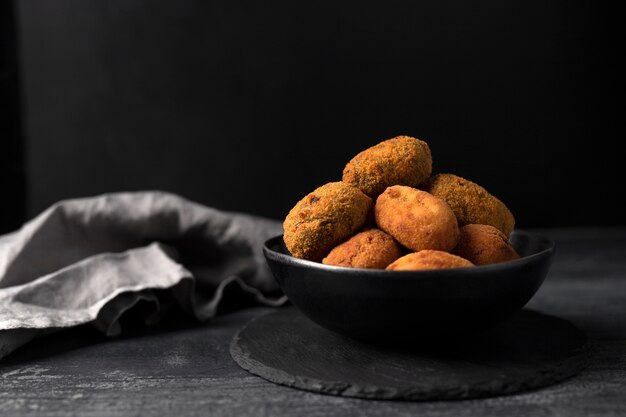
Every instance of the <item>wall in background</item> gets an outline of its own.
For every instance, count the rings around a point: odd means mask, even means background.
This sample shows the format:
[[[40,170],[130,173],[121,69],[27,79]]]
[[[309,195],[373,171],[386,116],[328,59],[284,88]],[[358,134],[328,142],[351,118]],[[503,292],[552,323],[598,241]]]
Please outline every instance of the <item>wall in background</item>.
[[[23,158],[23,145],[20,133],[19,105],[18,96],[18,74],[15,35],[13,1],[0,1],[0,196],[0,234],[16,229],[25,219],[25,184]]]
[[[429,141],[437,172],[453,172],[480,183],[508,204],[517,217],[519,227],[626,224],[615,198],[622,172],[621,157],[613,147],[623,134],[618,114],[618,48],[612,13],[588,2],[464,2],[459,0],[444,2],[302,2],[119,0],[57,0],[53,2],[18,1],[27,147],[29,217],[59,199],[122,190],[165,189],[209,205],[282,219],[298,199],[322,183],[339,179],[344,164],[359,150],[398,134],[410,134]]]

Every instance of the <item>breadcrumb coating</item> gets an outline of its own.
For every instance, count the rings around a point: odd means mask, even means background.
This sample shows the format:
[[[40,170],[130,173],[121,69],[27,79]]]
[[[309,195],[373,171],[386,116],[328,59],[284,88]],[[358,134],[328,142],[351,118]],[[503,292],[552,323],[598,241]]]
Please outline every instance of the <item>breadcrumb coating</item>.
[[[426,142],[409,136],[397,136],[397,137],[384,141],[361,152],[349,161],[343,171],[343,181],[360,189],[369,196],[374,198],[384,191],[388,186],[397,185],[417,186],[431,175],[432,169],[432,158],[430,148]]]
[[[476,265],[483,265],[504,262],[520,258],[519,256],[502,232],[493,226],[480,224],[469,224],[460,228],[460,237],[459,242],[452,253],[467,259]]]
[[[465,259],[447,252],[435,250],[423,250],[418,252],[406,255],[398,259],[386,268],[388,270],[393,270],[397,271],[402,270],[420,270],[447,269],[474,266],[471,262]]]
[[[335,246],[350,237],[363,227],[373,201],[358,189],[343,182],[331,182],[318,188],[303,198],[294,206],[286,217],[283,224],[284,232],[283,239],[288,249],[293,256],[314,261],[321,261],[330,251]]]
[[[375,206],[375,216],[378,227],[392,236],[404,246],[416,252],[425,249],[441,250],[448,252],[456,246],[459,238],[459,232],[456,218],[450,207],[442,200],[426,192],[407,186],[390,186],[377,198]]]
[[[355,235],[353,237],[333,248],[327,257],[323,259],[323,264],[357,268],[383,269],[402,255],[402,250],[400,245],[388,234],[378,229],[369,229]]]
[[[493,226],[500,230],[508,238],[515,227],[515,220],[512,214],[502,201],[489,193],[481,186],[464,178],[448,173],[434,175],[425,181],[420,188],[445,201],[453,211],[461,227],[467,224],[484,224]]]

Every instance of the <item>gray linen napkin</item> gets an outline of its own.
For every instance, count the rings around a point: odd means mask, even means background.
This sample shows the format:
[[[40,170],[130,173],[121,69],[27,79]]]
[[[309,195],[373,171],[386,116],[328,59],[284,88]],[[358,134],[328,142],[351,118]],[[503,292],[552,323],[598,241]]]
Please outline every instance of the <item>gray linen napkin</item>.
[[[275,306],[283,304],[286,300],[278,290],[264,259],[261,248],[266,239],[281,232],[280,222],[239,213],[228,213],[200,205],[169,193],[154,191],[106,194],[97,197],[67,200],[54,205],[12,234],[0,236],[0,358],[37,336],[50,331],[91,322],[108,335],[120,334],[119,316],[143,300],[154,308],[146,322],[155,322],[164,311],[158,289],[167,289],[166,293],[183,309],[203,321],[214,316],[227,286],[233,285],[239,288],[242,296],[247,295],[266,305]]]

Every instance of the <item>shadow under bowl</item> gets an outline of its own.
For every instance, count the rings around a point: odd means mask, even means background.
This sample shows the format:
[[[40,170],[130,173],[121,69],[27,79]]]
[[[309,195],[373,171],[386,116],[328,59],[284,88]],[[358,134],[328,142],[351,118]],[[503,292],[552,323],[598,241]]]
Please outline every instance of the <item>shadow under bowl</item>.
[[[422,339],[424,335],[435,335],[443,338],[454,337],[487,329],[504,320],[522,308],[534,295],[546,277],[555,251],[554,243],[547,238],[525,231],[515,230],[509,239],[521,258],[516,260],[497,264],[463,268],[417,271],[394,271],[351,268],[332,266],[293,257],[285,246],[281,235],[269,239],[262,249],[277,282],[292,303],[309,318],[323,327],[349,337],[385,343],[389,341]]]

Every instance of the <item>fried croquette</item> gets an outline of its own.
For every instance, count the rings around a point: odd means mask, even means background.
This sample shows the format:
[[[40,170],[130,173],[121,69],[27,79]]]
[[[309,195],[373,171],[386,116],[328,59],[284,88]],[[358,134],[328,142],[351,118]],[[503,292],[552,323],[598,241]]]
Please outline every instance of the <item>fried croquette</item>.
[[[433,250],[421,250],[421,251],[403,256],[391,264],[387,266],[386,270],[392,270],[396,271],[403,270],[417,270],[446,269],[474,266],[471,262],[461,257],[443,251]]]
[[[314,261],[321,261],[330,251],[333,247],[352,236],[364,225],[369,210],[372,205],[372,200],[358,189],[343,182],[331,182],[318,188],[299,201],[291,210],[283,223],[285,244],[293,256]]]
[[[400,245],[388,234],[378,229],[369,229],[355,235],[351,238],[332,249],[328,256],[323,259],[323,264],[357,268],[383,269],[402,255],[402,250]]]
[[[397,185],[389,187],[377,198],[375,206],[375,217],[378,227],[389,234],[406,247],[416,252],[425,249],[441,250],[448,252],[456,246],[459,238],[459,232],[456,218],[450,207],[442,200],[426,192],[410,187]]]
[[[469,224],[460,228],[460,237],[459,242],[452,253],[467,259],[476,265],[483,265],[504,262],[520,258],[515,250],[508,241],[506,236],[499,230],[493,226],[480,224]]]
[[[514,228],[515,220],[508,208],[497,198],[489,193],[480,185],[453,174],[437,174],[425,181],[420,188],[443,200],[450,206],[457,218],[460,227],[469,224],[486,224],[496,227],[508,237]]]
[[[384,141],[361,152],[349,161],[343,171],[343,181],[360,189],[369,196],[374,198],[384,191],[388,186],[397,185],[417,186],[431,175],[432,169],[432,158],[430,149],[427,143],[418,139],[407,136],[397,136],[397,137]]]

